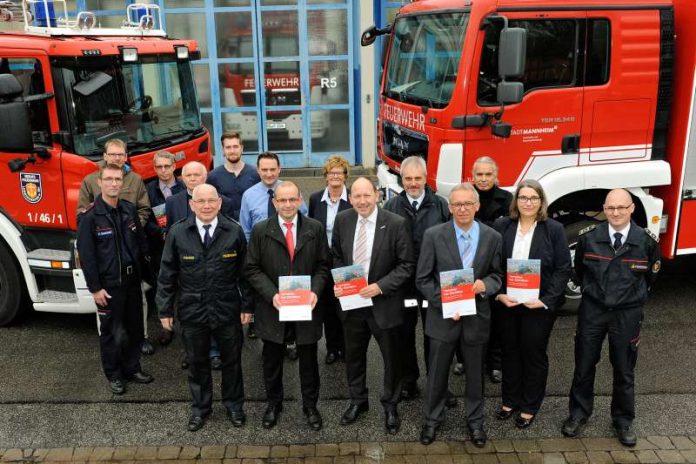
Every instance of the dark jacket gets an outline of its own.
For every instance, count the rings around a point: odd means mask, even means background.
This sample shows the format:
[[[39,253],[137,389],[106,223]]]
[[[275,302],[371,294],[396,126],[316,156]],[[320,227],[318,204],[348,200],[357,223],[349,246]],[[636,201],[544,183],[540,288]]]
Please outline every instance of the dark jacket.
[[[146,184],[146,189],[150,204],[151,210],[161,205],[165,204],[166,200],[162,192],[159,187],[159,179],[157,178]],[[148,237],[161,238],[166,228],[160,227],[153,211],[149,218],[145,228]],[[186,189],[184,185],[180,180],[176,180],[173,186],[171,187],[172,195],[173,196]]]
[[[512,193],[502,189],[496,185],[490,191],[481,191],[476,189],[479,194],[480,207],[475,217],[484,224],[492,227],[495,220],[501,217],[509,216],[509,214],[512,198]]]
[[[308,216],[321,222],[324,227],[326,227],[327,217],[327,204],[321,201],[325,190],[323,189],[311,194],[309,203]],[[350,202],[342,199],[339,199],[338,213],[351,208]],[[348,195],[351,193],[347,190]]]
[[[328,279],[330,258],[328,246],[323,227],[318,221],[305,217],[298,213],[296,243],[293,260],[291,262],[284,235],[276,214],[267,219],[256,224],[252,230],[246,264],[245,276],[257,294],[257,305],[254,314],[255,327],[259,338],[277,343],[284,343],[285,322],[280,322],[278,311],[273,305],[273,297],[278,291],[278,276],[299,275],[311,275],[311,290],[319,297]],[[311,321],[295,321],[296,342],[301,345],[315,343],[322,337],[322,321],[317,311],[313,313]]]
[[[182,191],[166,199],[166,206],[167,228],[169,228],[178,221],[194,216],[189,204],[190,198],[185,186]],[[232,201],[223,195],[219,195],[222,199],[222,205],[220,213],[228,218],[233,218],[233,214]]]
[[[117,223],[111,213],[112,208],[104,202],[100,193],[92,205],[88,206],[85,212],[78,215],[77,246],[81,265],[88,288],[93,293],[105,288],[112,288],[121,286],[122,273],[127,264],[134,265],[139,276],[149,273],[149,269],[143,267],[145,262],[149,257],[146,237],[138,219],[138,215],[135,205],[125,200],[119,200],[116,207],[120,216],[120,224]]]
[[[416,212],[404,190],[397,196],[392,198],[384,205],[384,209],[405,218],[409,225],[413,242],[414,254],[414,258],[417,263],[418,260],[423,236],[426,230],[435,225],[449,221],[451,216],[447,201],[433,192],[430,187],[426,186],[424,199]],[[406,298],[422,298],[415,286],[415,273],[412,279],[412,281],[407,287]]]
[[[383,330],[403,324],[403,301],[406,287],[415,270],[412,241],[405,218],[379,208],[368,275],[367,278],[368,284],[377,283],[383,294],[372,298],[373,304],[371,308],[376,323]],[[332,241],[333,268],[353,265],[353,249],[358,215],[354,208],[338,213],[334,226]],[[345,320],[345,313],[341,311],[341,317]]]
[[[616,253],[614,251],[608,230],[608,224],[604,222],[595,227],[580,232],[575,253],[575,271],[577,280],[582,286],[582,297],[590,299],[592,303],[602,305],[608,310],[639,307],[644,305],[647,299],[649,288],[655,280],[660,267],[660,252],[657,240],[650,232],[631,221],[629,232],[624,244]]]
[[[571,274],[571,259],[564,228],[562,224],[552,219],[537,223],[532,238],[529,255],[529,259],[541,259],[540,300],[552,311],[559,309],[565,301],[564,293]],[[518,221],[506,217],[496,219],[493,227],[503,236],[503,271],[507,273],[507,259],[511,258],[517,232]],[[506,294],[506,280],[504,276],[500,294]],[[521,310],[526,307],[520,305]]]
[[[156,301],[160,317],[173,317],[176,295],[180,292],[178,315],[180,321],[207,323],[213,326],[230,323],[240,324],[240,312],[252,312],[249,288],[243,277],[243,267],[246,255],[246,240],[240,226],[219,213],[218,223],[213,234],[210,248],[204,249],[194,216],[172,226],[167,235],[157,285]]]
[[[474,277],[483,281],[486,288],[485,295],[475,295],[477,315],[461,317],[458,321],[443,318],[441,297],[440,272],[462,269],[462,261],[457,244],[456,234],[452,221],[429,228],[425,233],[422,246],[422,252],[419,259],[416,277],[416,285],[429,302],[424,333],[430,337],[449,343],[455,343],[462,337],[464,343],[470,345],[488,343],[491,319],[490,297],[498,293],[502,279],[501,255],[502,251],[502,240],[500,234],[491,228],[481,223],[479,239],[473,263]]]

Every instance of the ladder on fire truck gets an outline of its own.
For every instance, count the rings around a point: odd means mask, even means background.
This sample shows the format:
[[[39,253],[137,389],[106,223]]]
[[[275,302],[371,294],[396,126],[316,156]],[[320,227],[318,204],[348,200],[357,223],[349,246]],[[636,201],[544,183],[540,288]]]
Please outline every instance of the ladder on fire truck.
[[[125,19],[120,27],[101,27],[96,14],[90,11],[80,11],[72,18],[67,9],[66,0],[21,0],[21,4],[10,0],[0,0],[0,22],[24,23],[24,33],[47,36],[133,36],[166,37],[166,33],[162,26],[160,5],[145,3],[136,3],[127,5]]]

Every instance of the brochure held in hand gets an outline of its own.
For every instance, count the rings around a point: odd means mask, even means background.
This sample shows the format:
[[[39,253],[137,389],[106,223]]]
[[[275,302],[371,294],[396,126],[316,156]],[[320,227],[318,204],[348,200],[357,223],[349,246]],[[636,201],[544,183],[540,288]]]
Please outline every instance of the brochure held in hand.
[[[540,280],[540,270],[541,264],[540,259],[507,259],[507,295],[512,298],[516,299],[519,303],[524,303],[539,298]]]
[[[279,321],[308,321],[312,319],[312,311],[311,302],[312,298],[311,285],[311,276],[307,275],[295,275],[291,276],[279,276],[279,295],[281,307],[279,311]]]
[[[359,295],[360,290],[367,287],[367,280],[364,272],[364,268],[360,265],[352,265],[343,267],[337,268],[331,270],[335,285],[342,289],[342,296],[338,298],[341,305],[341,309],[345,311],[364,307],[373,306],[372,298],[365,298]]]
[[[457,313],[461,316],[475,315],[476,311],[475,296],[473,291],[474,279],[473,268],[467,268],[449,271],[440,272],[441,295],[443,318],[453,318]]]

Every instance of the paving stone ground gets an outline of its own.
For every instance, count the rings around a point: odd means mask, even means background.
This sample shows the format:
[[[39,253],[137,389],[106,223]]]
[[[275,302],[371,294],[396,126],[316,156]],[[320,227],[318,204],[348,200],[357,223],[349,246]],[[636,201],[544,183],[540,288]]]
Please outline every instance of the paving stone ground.
[[[65,463],[186,463],[209,464],[437,464],[571,464],[696,463],[696,436],[651,436],[640,438],[636,448],[624,448],[613,438],[558,438],[526,440],[492,440],[483,448],[474,448],[469,441],[438,441],[427,447],[415,442],[348,442],[344,443],[205,446],[156,446],[111,448],[105,447],[90,448],[16,449],[0,449],[0,462],[60,464]]]

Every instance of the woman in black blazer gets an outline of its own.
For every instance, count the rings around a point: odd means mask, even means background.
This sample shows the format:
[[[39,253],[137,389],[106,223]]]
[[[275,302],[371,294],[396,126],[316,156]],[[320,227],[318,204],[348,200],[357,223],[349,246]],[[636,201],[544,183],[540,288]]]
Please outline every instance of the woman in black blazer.
[[[337,213],[351,207],[349,200],[349,192],[345,184],[348,174],[348,161],[341,156],[335,155],[328,158],[324,166],[324,176],[328,187],[312,194],[310,198],[308,216],[321,222],[324,226],[330,247],[334,221]],[[343,359],[344,353],[344,345],[343,328],[337,312],[340,310],[338,302],[333,293],[333,281],[331,278],[320,298],[318,305],[324,319],[324,330],[327,352],[325,360],[326,364],[332,364],[338,360]]]
[[[571,259],[563,226],[558,222],[547,217],[547,200],[541,184],[534,180],[525,180],[518,185],[511,204],[510,217],[498,218],[493,227],[503,236],[503,266],[507,273],[507,258],[518,259],[537,259],[541,260],[539,300],[519,301],[507,295],[506,280],[497,296],[498,328],[502,346],[503,379],[502,386],[502,404],[497,414],[497,419],[504,420],[515,415],[515,426],[525,428],[532,424],[543,402],[548,374],[548,362],[547,347],[557,310],[564,303],[564,291],[571,273]]]

